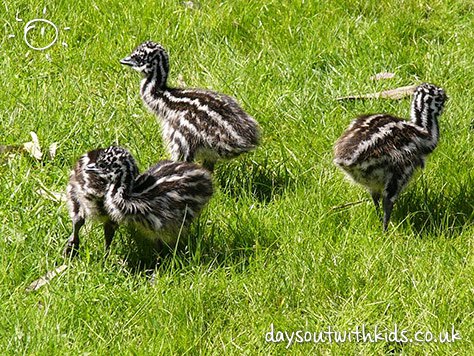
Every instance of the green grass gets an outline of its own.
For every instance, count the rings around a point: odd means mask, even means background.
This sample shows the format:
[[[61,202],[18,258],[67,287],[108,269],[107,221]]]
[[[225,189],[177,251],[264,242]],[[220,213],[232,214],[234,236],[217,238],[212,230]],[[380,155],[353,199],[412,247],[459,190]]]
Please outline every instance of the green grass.
[[[428,330],[436,334],[453,326],[463,338],[453,343],[352,343],[294,344],[287,350],[297,354],[455,354],[473,354],[474,314],[474,175],[474,118],[473,5],[465,1],[266,1],[199,2],[199,8],[186,8],[181,1],[150,1],[124,3],[117,1],[11,1],[0,7],[0,135],[1,145],[16,145],[30,140],[29,131],[36,132],[44,149],[58,141],[57,157],[37,161],[25,154],[0,155],[0,348],[2,354],[279,354],[286,351],[286,343],[266,343],[265,336],[273,322],[275,331],[354,330],[356,326],[406,329],[411,333]],[[138,95],[139,75],[117,62],[145,39],[159,41],[170,51],[172,85],[180,78],[189,86],[211,88],[235,96],[263,127],[262,145],[252,154],[218,165],[215,176],[216,194],[193,228],[188,250],[164,258],[154,273],[132,268],[131,244],[124,229],[114,241],[109,259],[103,260],[103,235],[98,225],[83,229],[82,250],[65,273],[37,292],[27,293],[24,289],[34,280],[62,262],[61,251],[72,228],[64,204],[54,202],[36,192],[42,185],[53,191],[64,191],[70,168],[79,155],[91,149],[117,143],[130,149],[143,169],[166,156],[155,118],[145,109]],[[441,140],[423,172],[416,175],[396,204],[388,234],[384,232],[366,192],[348,183],[332,163],[332,145],[353,117],[363,113],[384,111],[408,117],[410,100],[337,102],[336,97],[385,89],[426,81],[443,86],[450,98],[441,120]],[[59,42],[43,53],[29,49],[22,39],[25,22],[40,16],[52,21],[59,27]],[[384,70],[397,73],[395,79],[373,82],[369,77]],[[366,202],[341,209],[333,208],[362,199]],[[38,31],[31,31],[31,41],[41,41]]]

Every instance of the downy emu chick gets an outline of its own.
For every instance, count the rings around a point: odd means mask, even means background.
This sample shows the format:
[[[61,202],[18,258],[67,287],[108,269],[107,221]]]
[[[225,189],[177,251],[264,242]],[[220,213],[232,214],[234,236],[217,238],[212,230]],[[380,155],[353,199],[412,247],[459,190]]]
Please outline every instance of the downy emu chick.
[[[141,82],[141,96],[146,106],[160,118],[163,138],[174,161],[185,161],[192,162],[197,158],[203,160],[203,166],[212,171],[217,160],[221,158],[232,158],[256,148],[259,142],[260,129],[257,122],[242,109],[235,99],[224,94],[202,89],[194,89],[172,88],[168,87],[167,82],[169,71],[169,59],[168,54],[162,46],[151,41],[147,41],[138,46],[128,57],[120,60],[121,64],[128,65],[142,74],[143,78]]]
[[[64,250],[65,255],[77,252],[79,245],[79,231],[87,218],[97,219],[103,222],[105,239],[105,247],[107,252],[119,223],[127,225],[140,235],[151,240],[173,245],[179,234],[189,226],[193,218],[197,216],[213,194],[212,180],[209,172],[193,163],[164,161],[160,162],[140,175],[135,160],[127,150],[119,147],[112,146],[105,149],[97,149],[84,154],[75,165],[70,176],[67,192],[69,211],[73,224],[73,231]]]
[[[394,203],[400,193],[406,185],[417,167],[423,168],[426,156],[432,152],[437,145],[439,135],[438,118],[442,112],[447,97],[443,89],[427,83],[423,83],[415,89],[411,109],[411,120],[407,121],[387,114],[363,115],[353,121],[349,127],[337,141],[334,147],[334,163],[352,180],[366,187],[372,198],[377,210],[379,210],[379,201],[382,197],[383,211],[383,228],[387,229]]]

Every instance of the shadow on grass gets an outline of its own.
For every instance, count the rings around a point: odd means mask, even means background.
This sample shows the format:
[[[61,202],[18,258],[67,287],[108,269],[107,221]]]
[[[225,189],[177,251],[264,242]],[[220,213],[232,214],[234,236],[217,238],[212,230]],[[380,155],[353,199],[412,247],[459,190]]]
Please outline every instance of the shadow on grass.
[[[177,247],[167,246],[161,243],[157,245],[146,241],[131,239],[129,234],[124,240],[121,247],[113,253],[124,256],[127,268],[133,273],[151,272],[166,273],[170,270],[184,270],[198,266],[231,267],[235,271],[245,271],[250,262],[259,255],[266,252],[270,249],[276,248],[276,238],[271,232],[257,224],[250,224],[244,220],[237,221],[231,226],[227,226],[225,231],[220,230],[216,225],[207,226],[204,219],[193,226],[185,239]],[[219,236],[226,236],[231,237],[224,240]]]
[[[243,196],[247,196],[251,194],[252,198],[261,203],[267,204],[276,196],[282,195],[291,183],[291,177],[289,172],[283,162],[272,162],[267,158],[260,162],[257,162],[248,158],[234,160],[220,163],[217,167],[215,174],[216,180],[224,193],[233,198],[238,199]]]
[[[176,248],[161,245],[155,246],[145,241],[137,241],[127,237],[120,251],[115,252],[125,256],[127,266],[133,271],[140,272],[153,269],[166,270],[172,266],[179,268],[202,265],[225,266],[244,270],[250,261],[260,252],[274,247],[276,239],[273,230],[262,226],[261,222],[252,220],[257,219],[250,214],[246,217],[236,216],[224,224],[205,224],[209,219],[203,217],[194,223],[184,242]],[[268,204],[276,197],[282,195],[291,184],[291,175],[284,163],[279,161],[275,162],[266,157],[256,162],[248,156],[237,159],[220,162],[214,173],[215,180],[222,192],[233,199],[250,198],[261,204]]]
[[[455,237],[462,233],[463,229],[470,226],[474,220],[474,182],[469,181],[460,183],[456,188],[449,190],[448,186],[444,190],[434,193],[425,187],[411,194],[404,194],[396,204],[394,211],[394,221],[401,221],[409,214],[409,223],[417,233],[421,236],[437,234],[441,233],[449,237]]]

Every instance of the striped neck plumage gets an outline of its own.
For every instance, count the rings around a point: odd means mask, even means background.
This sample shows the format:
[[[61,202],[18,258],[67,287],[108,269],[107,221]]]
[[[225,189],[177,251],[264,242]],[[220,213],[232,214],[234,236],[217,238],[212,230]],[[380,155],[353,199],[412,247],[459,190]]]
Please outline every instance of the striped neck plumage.
[[[417,95],[413,100],[412,104],[411,113],[411,122],[423,129],[430,135],[433,140],[437,142],[439,134],[438,119],[442,112],[442,108],[436,106],[434,101],[432,97],[426,97],[422,95]]]
[[[168,73],[166,69],[162,65],[158,65],[154,67],[153,71],[149,74],[142,80],[141,87],[141,92],[142,96],[146,94],[149,95],[155,95],[167,89],[167,83]]]
[[[128,165],[123,167],[120,174],[114,182],[110,184],[109,188],[105,197],[104,206],[113,221],[120,222],[127,218],[127,216],[133,215],[147,211],[149,208],[149,200],[138,192],[135,191],[135,186],[139,173],[136,165],[130,166]]]
[[[121,205],[130,197],[133,189],[135,180],[138,175],[138,170],[136,166],[130,162],[126,162],[129,164],[124,164],[118,169],[116,171],[114,176],[111,180],[108,186],[107,191],[105,198],[107,200],[115,205],[118,203]]]

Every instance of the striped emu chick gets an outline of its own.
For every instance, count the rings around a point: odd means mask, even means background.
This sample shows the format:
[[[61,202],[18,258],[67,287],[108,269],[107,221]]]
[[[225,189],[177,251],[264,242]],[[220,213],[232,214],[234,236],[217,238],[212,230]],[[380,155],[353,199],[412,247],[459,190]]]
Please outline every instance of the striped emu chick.
[[[168,244],[174,244],[180,232],[186,229],[212,196],[213,190],[210,172],[193,163],[162,161],[140,175],[134,157],[124,148],[112,147],[90,151],[79,159],[71,173],[67,191],[69,210],[73,225],[73,231],[64,250],[65,255],[77,252],[79,245],[79,231],[87,218],[97,219],[103,222],[105,238],[105,245],[107,252],[119,223],[127,225],[141,236]]]
[[[193,162],[196,158],[203,160],[203,165],[212,171],[217,160],[221,158],[232,158],[256,148],[259,142],[259,127],[256,121],[241,108],[234,98],[208,90],[196,89],[169,88],[167,84],[169,69],[169,57],[162,45],[148,41],[139,46],[127,57],[119,62],[128,65],[142,74],[143,78],[141,82],[141,96],[146,106],[160,118],[163,138],[174,161],[184,161]]]
[[[383,211],[383,228],[387,229],[394,203],[400,193],[406,185],[417,167],[423,168],[426,156],[432,152],[437,145],[439,135],[438,118],[442,112],[447,97],[444,90],[431,84],[424,83],[417,87],[414,93],[411,109],[411,120],[407,121],[387,114],[363,115],[353,121],[349,127],[334,145],[334,163],[355,182],[365,186],[370,193],[377,210],[379,210],[379,201],[382,197]]]

